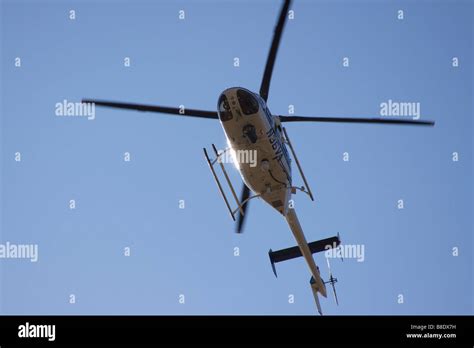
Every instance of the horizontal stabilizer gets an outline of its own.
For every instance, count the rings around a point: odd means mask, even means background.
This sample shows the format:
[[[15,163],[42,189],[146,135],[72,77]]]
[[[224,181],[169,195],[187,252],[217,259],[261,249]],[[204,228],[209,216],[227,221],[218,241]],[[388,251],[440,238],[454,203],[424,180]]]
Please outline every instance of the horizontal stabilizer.
[[[275,276],[277,276],[275,265],[276,263],[300,257],[302,256],[301,249],[297,246],[289,248],[276,251],[272,251],[270,248],[269,255],[270,259]],[[339,246],[341,242],[338,234],[337,236],[332,237],[308,243],[309,248],[312,254],[330,249]]]

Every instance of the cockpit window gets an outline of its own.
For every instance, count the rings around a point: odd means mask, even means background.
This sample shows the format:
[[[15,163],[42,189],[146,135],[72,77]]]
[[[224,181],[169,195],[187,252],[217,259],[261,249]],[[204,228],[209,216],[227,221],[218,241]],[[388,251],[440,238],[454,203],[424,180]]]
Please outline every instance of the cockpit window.
[[[238,89],[237,92],[237,96],[240,107],[242,111],[245,115],[249,115],[257,113],[259,109],[259,104],[257,100],[252,94],[247,91],[242,89]]]
[[[232,119],[233,115],[231,111],[230,106],[226,97],[223,93],[219,99],[219,116],[222,122],[223,121],[227,121]]]

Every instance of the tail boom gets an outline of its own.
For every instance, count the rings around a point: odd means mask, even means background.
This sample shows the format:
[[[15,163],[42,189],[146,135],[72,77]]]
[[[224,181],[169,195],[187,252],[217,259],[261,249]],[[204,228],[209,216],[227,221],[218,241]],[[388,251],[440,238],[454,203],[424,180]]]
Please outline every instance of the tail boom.
[[[302,256],[304,257],[310,269],[311,274],[314,279],[314,284],[312,284],[312,288],[323,296],[327,298],[327,293],[325,285],[320,276],[319,269],[314,260],[311,251],[300,224],[294,209],[288,209],[286,217],[287,222],[290,228],[301,251]]]

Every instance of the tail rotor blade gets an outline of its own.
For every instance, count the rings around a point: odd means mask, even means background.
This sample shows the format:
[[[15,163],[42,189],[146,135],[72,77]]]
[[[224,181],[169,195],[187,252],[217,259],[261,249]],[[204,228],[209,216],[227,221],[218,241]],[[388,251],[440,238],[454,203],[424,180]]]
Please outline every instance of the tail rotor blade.
[[[337,281],[337,279],[333,277],[333,276],[330,264],[329,258],[326,257],[327,264],[329,273],[329,284],[330,282],[333,290],[333,292],[335,301],[337,305],[339,305],[338,300],[335,284]]]
[[[332,283],[333,291],[334,296],[336,304],[339,305],[338,300],[336,289],[334,283]]]
[[[330,276],[332,276],[331,268],[330,265],[329,258],[326,257],[327,264]]]

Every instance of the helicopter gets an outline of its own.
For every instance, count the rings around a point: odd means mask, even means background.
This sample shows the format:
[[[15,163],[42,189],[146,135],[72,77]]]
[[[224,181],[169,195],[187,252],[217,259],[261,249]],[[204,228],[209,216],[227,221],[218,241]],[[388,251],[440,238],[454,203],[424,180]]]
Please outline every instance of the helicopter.
[[[434,121],[383,118],[291,116],[276,115],[270,112],[267,103],[273,71],[279,46],[289,12],[291,0],[284,0],[278,18],[258,93],[242,87],[233,87],[225,89],[218,98],[217,111],[209,110],[191,109],[180,107],[161,106],[92,99],[82,99],[83,103],[104,107],[175,115],[181,117],[195,117],[219,121],[227,140],[227,149],[219,152],[213,143],[212,148],[215,158],[211,158],[207,149],[203,148],[204,155],[231,217],[236,223],[236,233],[242,232],[250,200],[258,198],[264,201],[284,217],[296,241],[297,246],[275,251],[269,250],[269,256],[274,274],[277,276],[275,263],[301,257],[305,259],[311,274],[310,283],[318,311],[322,316],[322,311],[318,295],[327,297],[326,284],[331,284],[337,304],[338,302],[335,287],[337,279],[333,277],[328,260],[329,281],[322,281],[319,268],[313,258],[313,254],[338,247],[341,242],[339,235],[308,243],[295,210],[290,203],[293,194],[299,191],[304,192],[314,202],[314,198],[286,129],[282,124],[293,122],[327,122],[427,126],[434,126]],[[256,154],[257,160],[256,165],[243,161],[236,161],[236,167],[243,181],[240,197],[236,193],[221,159],[224,154],[229,153],[235,158],[237,153],[252,152]],[[216,164],[220,166],[236,204],[236,208],[232,208],[219,178],[214,168]],[[293,185],[290,151],[305,185],[301,186]]]

